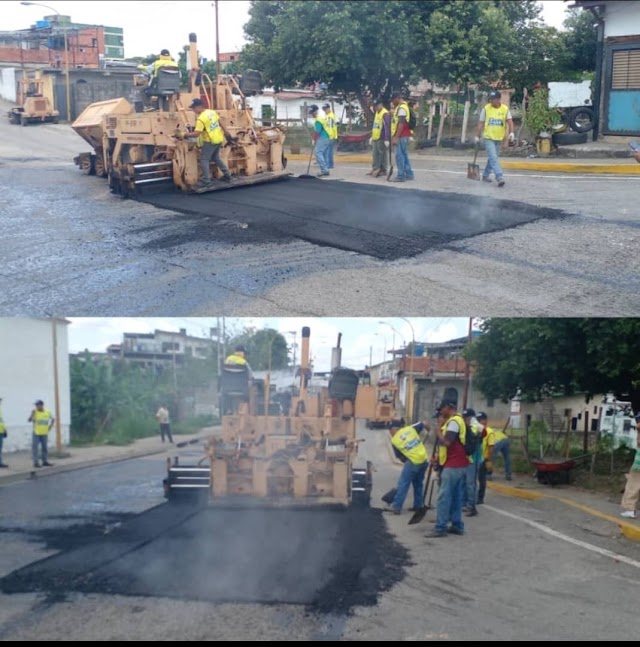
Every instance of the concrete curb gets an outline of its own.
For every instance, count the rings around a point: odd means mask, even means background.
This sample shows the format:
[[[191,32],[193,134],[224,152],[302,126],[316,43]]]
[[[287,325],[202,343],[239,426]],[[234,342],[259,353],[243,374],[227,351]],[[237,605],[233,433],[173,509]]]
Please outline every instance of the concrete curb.
[[[501,159],[502,168],[514,170],[523,170],[547,172],[629,175],[640,175],[640,165],[635,162],[631,163],[625,160],[618,163],[570,162],[537,161]],[[334,161],[338,163],[361,163],[370,164],[372,157],[363,155],[335,156]],[[300,154],[288,154],[287,159],[293,161],[308,161],[308,156]],[[438,157],[425,157],[420,158],[436,161]],[[446,158],[446,161],[458,161],[451,158]],[[466,158],[460,157],[461,162]]]
[[[619,528],[623,536],[631,541],[640,542],[640,526],[629,522],[623,521],[618,518],[586,505],[576,502],[564,497],[536,492],[522,488],[504,485],[492,482],[488,482],[486,487],[506,496],[510,496],[530,500],[536,500],[545,499],[556,500],[596,517],[614,524]]]

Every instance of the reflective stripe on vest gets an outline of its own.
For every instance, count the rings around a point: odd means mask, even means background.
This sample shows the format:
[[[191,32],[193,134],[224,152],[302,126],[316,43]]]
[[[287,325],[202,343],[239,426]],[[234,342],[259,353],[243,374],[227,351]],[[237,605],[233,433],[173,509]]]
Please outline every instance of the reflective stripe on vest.
[[[428,458],[426,450],[421,440],[419,435],[413,426],[407,426],[398,430],[392,437],[392,445],[402,453],[413,464],[419,465],[427,461]]]
[[[450,418],[448,419],[441,429],[444,436],[446,436],[448,423],[453,421],[458,423],[459,429],[459,439],[464,447],[466,436],[466,426],[463,418],[459,414],[455,414]],[[445,464],[448,455],[447,448],[443,443],[438,450],[438,461],[441,466]]]
[[[212,110],[205,110],[198,116],[197,120],[202,124],[203,128],[200,138],[202,142],[214,144],[221,144],[224,140],[224,134],[219,122],[219,117],[216,111]]]
[[[41,411],[36,410],[34,411],[33,422],[33,427],[35,435],[48,435],[49,431],[49,426],[51,418],[51,414],[48,409],[44,409]]]
[[[401,103],[394,111],[392,119],[391,128],[391,135],[394,136],[397,130],[399,122],[398,111],[404,108],[405,112],[405,119],[408,125],[409,116],[410,112],[409,113],[409,108],[407,103]]]
[[[485,105],[485,115],[484,138],[496,141],[501,141],[505,138],[506,132],[506,126],[507,116],[509,109],[507,105],[501,105],[497,108],[495,108],[490,104]]]
[[[381,110],[376,112],[374,118],[372,133],[372,138],[375,142],[381,138],[384,121],[384,117],[388,112],[385,107]]]

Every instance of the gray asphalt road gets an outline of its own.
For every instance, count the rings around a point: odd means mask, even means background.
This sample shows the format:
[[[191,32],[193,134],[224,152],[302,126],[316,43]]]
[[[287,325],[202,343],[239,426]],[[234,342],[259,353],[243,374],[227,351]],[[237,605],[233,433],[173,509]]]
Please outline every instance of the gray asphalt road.
[[[252,226],[265,210],[279,210],[278,195],[271,195],[269,205],[248,201],[241,213],[234,212],[233,199],[220,197],[220,205],[227,205],[212,218],[163,209],[111,196],[104,181],[82,175],[71,162],[73,155],[86,149],[84,142],[64,124],[17,129],[0,119],[0,184],[0,218],[5,225],[0,236],[3,261],[0,271],[0,315],[128,316],[143,315],[198,316],[221,312],[230,315],[378,315],[400,311],[405,315],[520,315],[634,315],[640,307],[637,249],[640,237],[632,188],[638,178],[570,176],[510,173],[505,189],[466,180],[466,160],[448,161],[428,156],[416,157],[416,182],[388,188],[383,181],[365,177],[366,166],[339,164],[331,179],[308,183],[313,208],[319,182],[337,197],[338,211],[332,215],[336,230],[323,220],[321,229],[297,216],[294,227],[284,218],[275,230]],[[507,206],[497,207],[490,227],[470,227],[471,237],[458,238],[460,205],[469,205],[467,216],[492,199],[521,202],[529,207],[557,209],[577,215],[524,222]],[[415,218],[405,238],[388,238],[405,205],[426,204],[432,199],[428,220]],[[378,209],[375,221],[363,217],[364,228],[346,231],[335,214],[357,215],[365,195],[367,206]],[[284,191],[284,185],[235,190],[252,197]],[[297,210],[305,203],[294,181],[289,207]],[[418,195],[419,190],[445,194],[456,193],[459,197],[450,202],[430,194]],[[290,171],[304,173],[305,163],[290,163]],[[379,260],[362,251],[397,260]],[[445,237],[443,229],[457,234]]]
[[[281,511],[242,513],[235,511],[198,511],[159,504],[157,485],[164,459],[150,457],[50,477],[0,488],[0,508],[9,514],[1,520],[2,572],[0,602],[0,640],[12,640],[202,640],[413,640],[518,641],[584,640],[627,641],[636,622],[640,561],[639,546],[620,538],[613,524],[553,500],[525,501],[490,493],[478,517],[466,520],[466,536],[425,540],[432,514],[419,525],[407,526],[408,514],[389,517],[373,510],[374,526],[359,517],[351,524],[345,514]],[[400,468],[391,461],[386,432],[362,430],[361,459],[374,461],[374,503],[396,480]],[[10,568],[5,554],[22,546],[22,562]],[[327,605],[308,605],[319,593]],[[344,612],[359,595],[361,602]],[[342,581],[334,578],[341,565]],[[357,541],[343,544],[348,535]]]

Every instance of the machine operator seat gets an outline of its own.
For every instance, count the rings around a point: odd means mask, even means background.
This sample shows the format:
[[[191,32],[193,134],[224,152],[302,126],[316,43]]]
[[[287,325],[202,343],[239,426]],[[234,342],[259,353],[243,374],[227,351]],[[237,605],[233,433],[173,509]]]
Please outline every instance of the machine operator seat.
[[[248,365],[234,364],[223,364],[220,379],[220,390],[221,402],[223,414],[231,414],[236,412],[240,402],[248,402],[250,398],[250,389],[251,377],[250,370]]]
[[[158,69],[158,73],[151,81],[150,85],[146,90],[146,95],[151,96],[166,97],[178,94],[180,90],[180,72],[178,67],[166,65]]]

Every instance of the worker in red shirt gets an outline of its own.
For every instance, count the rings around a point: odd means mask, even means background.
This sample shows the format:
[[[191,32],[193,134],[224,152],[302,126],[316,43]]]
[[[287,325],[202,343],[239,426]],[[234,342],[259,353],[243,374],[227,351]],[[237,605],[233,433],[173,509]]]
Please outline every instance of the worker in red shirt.
[[[438,455],[431,460],[439,470],[439,486],[436,510],[436,522],[434,530],[425,537],[445,537],[449,534],[464,535],[464,524],[462,516],[466,475],[469,459],[465,451],[464,444],[467,430],[464,418],[458,413],[456,404],[451,401],[443,401],[439,407],[435,417],[442,416],[445,421],[441,429],[435,431],[438,445]]]
[[[403,98],[401,93],[395,93],[392,97],[393,116],[391,122],[391,130],[392,144],[395,148],[397,175],[391,181],[398,182],[402,182],[415,179],[413,170],[411,166],[408,153],[411,134],[411,130],[409,124],[410,110],[407,101]]]

